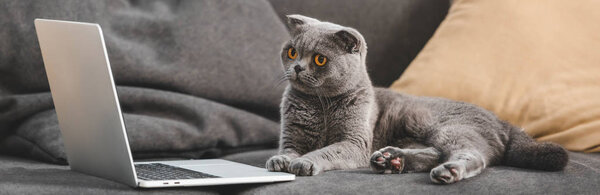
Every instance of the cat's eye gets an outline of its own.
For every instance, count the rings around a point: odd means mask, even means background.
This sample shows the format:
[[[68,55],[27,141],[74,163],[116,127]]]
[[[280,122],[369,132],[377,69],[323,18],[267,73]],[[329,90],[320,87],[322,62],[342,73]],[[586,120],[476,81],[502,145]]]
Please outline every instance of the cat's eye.
[[[316,54],[314,58],[314,61],[317,66],[324,66],[327,62],[327,58],[324,56],[320,54]]]
[[[298,57],[298,53],[296,51],[293,47],[290,47],[287,52],[288,58],[294,60],[292,59],[296,59]]]

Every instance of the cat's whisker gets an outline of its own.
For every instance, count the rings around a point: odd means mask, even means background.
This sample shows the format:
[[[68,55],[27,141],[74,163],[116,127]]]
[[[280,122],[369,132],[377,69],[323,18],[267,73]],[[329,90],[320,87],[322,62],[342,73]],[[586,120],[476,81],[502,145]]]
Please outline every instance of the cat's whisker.
[[[315,78],[311,76],[307,76],[306,78],[310,83],[311,86],[316,87],[318,82],[319,81]]]
[[[284,82],[289,80],[289,77],[284,77],[280,79],[279,80],[276,85],[277,86],[281,85],[283,82],[284,84]]]
[[[277,88],[278,87],[285,82],[289,80],[290,76],[290,73],[287,71],[285,71],[283,75],[279,78],[274,86],[274,88]]]
[[[282,80],[287,78],[288,77],[288,73],[286,72],[284,72],[284,74],[278,78],[277,79],[276,81],[279,82]]]

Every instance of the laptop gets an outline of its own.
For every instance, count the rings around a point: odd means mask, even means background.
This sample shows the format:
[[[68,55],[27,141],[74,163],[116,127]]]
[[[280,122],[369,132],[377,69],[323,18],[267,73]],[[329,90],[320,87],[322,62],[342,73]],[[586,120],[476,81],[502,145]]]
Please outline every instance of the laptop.
[[[270,172],[265,169],[221,159],[161,161],[151,162],[133,162],[123,118],[118,99],[101,28],[99,24],[41,19],[35,19],[35,26],[51,91],[70,168],[75,171],[123,183],[134,187],[153,188],[158,187],[201,186],[231,184],[277,182],[294,180],[296,175],[280,172]]]

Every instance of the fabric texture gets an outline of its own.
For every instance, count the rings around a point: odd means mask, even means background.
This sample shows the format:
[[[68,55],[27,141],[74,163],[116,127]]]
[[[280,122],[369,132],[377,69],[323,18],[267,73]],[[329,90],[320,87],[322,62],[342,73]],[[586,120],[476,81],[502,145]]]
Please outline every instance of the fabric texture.
[[[373,0],[369,1],[359,0],[332,1],[327,0],[269,0],[281,18],[285,20],[285,15],[294,14],[299,14],[357,29],[364,37],[368,46],[367,63],[369,74],[374,85],[382,87],[388,87],[401,75],[403,71],[414,58],[433,34],[435,30],[446,15],[449,5],[449,1],[427,0]]]
[[[586,0],[574,2],[555,0],[545,0],[523,1],[517,0],[495,1],[455,0],[446,19],[442,23],[432,38],[400,78],[390,88],[407,93],[428,96],[439,96],[474,103],[496,113],[499,117],[523,128],[529,134],[541,141],[550,141],[558,143],[573,151],[600,152],[600,56],[598,52],[600,48],[600,13],[595,8],[600,7],[600,1]]]
[[[374,173],[369,169],[346,170],[329,171],[312,177],[296,177],[296,180],[289,182],[199,187],[151,189],[135,189],[126,185],[68,170],[67,166],[52,165],[14,157],[0,156],[0,189],[11,194],[137,194],[280,194],[508,194],[570,194],[597,194],[600,188],[600,153],[586,154],[570,152],[570,160],[564,171],[554,172],[547,172],[500,166],[485,169],[482,174],[451,185],[438,185],[431,183],[428,177],[428,173],[392,174],[383,175]],[[276,150],[259,150],[229,155],[222,157],[225,159],[261,167],[268,158],[276,153]]]
[[[38,1],[22,1],[0,0],[0,90],[0,153],[24,156],[55,163],[66,163],[62,141],[33,24],[34,18],[41,18],[99,23],[102,27],[111,64],[134,158],[169,157],[203,158],[259,148],[275,148],[279,134],[278,109],[284,85],[276,85],[283,71],[279,58],[279,51],[283,42],[289,39],[287,31],[267,1],[126,1],[122,0],[98,1],[64,1],[60,0]]]

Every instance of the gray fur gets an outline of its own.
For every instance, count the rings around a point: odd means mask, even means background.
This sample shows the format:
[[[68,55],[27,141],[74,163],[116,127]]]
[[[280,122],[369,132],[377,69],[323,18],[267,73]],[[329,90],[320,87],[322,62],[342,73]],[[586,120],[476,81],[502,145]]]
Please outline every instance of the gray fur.
[[[513,166],[546,170],[560,170],[565,166],[568,158],[565,150],[555,143],[537,143],[517,128],[499,119],[490,112],[471,104],[439,98],[413,96],[373,87],[367,73],[365,62],[367,46],[361,34],[353,29],[299,15],[289,15],[288,22],[292,38],[282,49],[281,57],[285,72],[284,78],[290,81],[283,95],[281,106],[281,133],[279,154],[269,159],[266,164],[267,170],[288,172],[300,175],[315,175],[323,171],[338,169],[351,169],[370,165],[376,171],[383,173],[401,173],[430,171],[431,180],[436,183],[452,183],[477,175],[488,166],[502,163]],[[313,61],[316,53],[327,57],[327,64],[319,68]],[[292,46],[298,54],[297,59],[290,59],[287,52]]]

